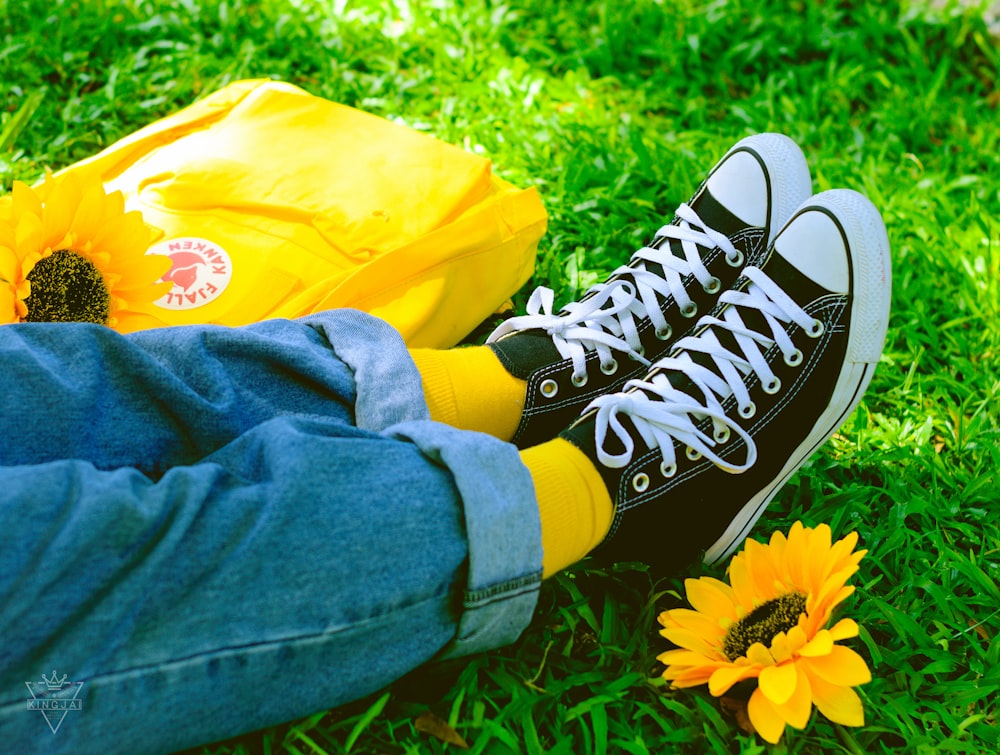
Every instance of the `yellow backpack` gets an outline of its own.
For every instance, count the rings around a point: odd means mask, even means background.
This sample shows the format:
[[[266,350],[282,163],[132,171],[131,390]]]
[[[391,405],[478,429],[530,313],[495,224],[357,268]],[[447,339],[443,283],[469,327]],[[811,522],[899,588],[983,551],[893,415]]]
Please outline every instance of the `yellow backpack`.
[[[411,346],[451,346],[458,342],[525,283],[533,271],[536,244],[546,228],[546,214],[535,189],[521,190],[492,175],[490,161],[403,126],[314,96],[286,83],[255,80],[234,83],[173,115],[149,125],[61,173],[96,169],[108,191],[121,190],[128,210],[140,210],[145,221],[166,233],[150,250],[170,257],[173,265],[164,277],[175,284],[165,296],[139,310],[147,327],[199,323],[239,325],[274,317],[296,317],[325,309],[347,307],[364,310],[390,321]]]

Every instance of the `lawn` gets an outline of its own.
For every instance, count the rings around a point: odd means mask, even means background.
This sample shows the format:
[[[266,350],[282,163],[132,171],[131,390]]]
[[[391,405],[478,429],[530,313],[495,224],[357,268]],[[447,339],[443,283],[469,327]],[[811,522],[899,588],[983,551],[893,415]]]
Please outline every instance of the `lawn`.
[[[639,568],[599,569],[584,563],[544,584],[535,620],[516,645],[423,671],[357,704],[192,752],[219,753],[458,752],[435,735],[459,734],[476,753],[983,753],[1000,751],[1000,129],[1000,41],[990,36],[981,11],[918,2],[726,1],[556,0],[371,2],[291,0],[0,0],[0,182],[4,189],[90,155],[139,127],[242,77],[272,77],[402,123],[492,158],[496,172],[516,185],[537,187],[551,216],[533,280],[515,299],[521,307],[533,285],[550,285],[565,302],[605,276],[664,223],[728,146],[749,133],[779,130],[799,142],[809,159],[816,191],[844,186],[866,193],[884,214],[893,253],[893,308],[884,356],[863,406],[782,491],[753,534],[758,540],[797,521],[830,524],[837,538],[856,530],[866,555],[844,612],[861,624],[861,637],[847,642],[867,660],[875,678],[861,689],[866,726],[846,729],[815,714],[804,731],[789,729],[776,747],[742,731],[705,689],[673,690],[658,679],[656,656],[668,646],[656,633],[656,613],[683,604],[683,576],[724,576],[724,565],[656,581]]]

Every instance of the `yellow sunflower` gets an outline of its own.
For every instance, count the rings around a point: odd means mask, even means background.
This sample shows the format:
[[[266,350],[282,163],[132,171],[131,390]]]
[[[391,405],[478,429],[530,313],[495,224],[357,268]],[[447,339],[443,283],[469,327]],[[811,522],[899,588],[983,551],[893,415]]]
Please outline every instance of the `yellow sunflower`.
[[[0,198],[0,324],[29,321],[79,321],[99,323],[126,333],[149,321],[134,318],[133,307],[160,298],[172,285],[159,279],[169,269],[170,261],[166,256],[146,254],[155,233],[136,211],[126,212],[121,192],[106,193],[98,177],[69,174],[59,177],[49,175],[36,189],[16,181],[10,194]]]
[[[855,590],[846,584],[866,551],[853,551],[858,539],[856,532],[832,544],[829,525],[807,528],[797,521],[786,535],[774,532],[768,545],[749,540],[729,564],[729,584],[707,577],[685,581],[687,598],[693,609],[673,609],[660,614],[661,634],[679,647],[658,656],[666,668],[662,676],[676,687],[690,687],[707,683],[712,696],[722,696],[738,683],[756,684],[747,703],[747,716],[754,729],[768,742],[777,743],[787,725],[801,729],[808,723],[813,703],[829,720],[848,726],[864,725],[862,702],[853,687],[871,681],[871,674],[860,654],[835,642],[858,635],[858,624],[845,617],[827,629],[834,608]]]

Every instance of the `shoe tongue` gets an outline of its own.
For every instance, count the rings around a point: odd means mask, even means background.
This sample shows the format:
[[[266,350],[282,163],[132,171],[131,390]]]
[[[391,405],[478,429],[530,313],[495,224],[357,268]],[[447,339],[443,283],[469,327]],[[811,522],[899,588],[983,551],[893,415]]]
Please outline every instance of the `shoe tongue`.
[[[717,231],[729,237],[734,236],[748,227],[746,223],[730,212],[712,196],[706,186],[692,199],[689,206],[697,213],[707,227]],[[672,255],[680,259],[686,259],[680,240],[658,236],[649,244],[649,248],[660,249],[667,242]],[[645,268],[657,276],[664,277],[663,267],[657,263],[649,261],[644,261]],[[680,221],[675,218],[671,224],[678,225]]]
[[[730,237],[747,228],[748,224],[732,213],[717,200],[705,186],[690,202],[691,207],[707,226]]]
[[[515,377],[522,380],[528,380],[532,373],[543,367],[557,363],[563,359],[553,344],[550,336],[542,330],[526,330],[489,344],[507,370]]]
[[[775,248],[770,255],[762,268],[771,279],[784,291],[790,294],[799,305],[804,307],[809,303],[832,292],[801,271]]]

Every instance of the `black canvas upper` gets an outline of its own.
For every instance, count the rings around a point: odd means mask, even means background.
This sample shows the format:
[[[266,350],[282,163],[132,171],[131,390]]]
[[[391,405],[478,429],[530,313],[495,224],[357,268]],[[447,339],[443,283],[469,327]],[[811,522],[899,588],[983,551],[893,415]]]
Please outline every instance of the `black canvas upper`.
[[[752,371],[744,380],[757,411],[748,421],[739,417],[733,395],[723,401],[724,412],[752,437],[758,451],[757,462],[740,475],[725,471],[703,457],[691,460],[675,440],[677,473],[667,479],[660,470],[662,455],[658,449],[647,449],[627,416],[620,418],[637,444],[631,461],[623,468],[609,468],[596,461],[594,412],[590,412],[561,434],[595,460],[616,506],[612,529],[595,555],[613,561],[642,561],[659,573],[671,573],[689,564],[713,544],[751,499],[775,484],[783,467],[810,434],[831,399],[846,354],[852,295],[830,293],[803,275],[778,254],[773,252],[762,267],[810,315],[825,325],[821,336],[812,337],[792,323],[785,328],[804,358],[798,366],[787,366],[777,346],[771,346],[764,357],[781,382],[780,391],[767,395]],[[713,450],[722,458],[737,465],[747,459],[747,445],[734,432],[727,443]],[[673,386],[697,398],[700,394],[683,373],[664,371]],[[749,308],[739,308],[745,324],[768,335],[762,315]],[[731,334],[723,328],[712,326],[722,345],[738,352]],[[641,493],[632,484],[638,473],[647,474],[651,484]],[[622,451],[617,438],[608,435],[605,450],[612,454]],[[698,427],[711,435],[711,420],[705,418]],[[708,367],[709,358],[694,352],[691,357]],[[736,286],[744,289],[749,282],[744,276]],[[719,304],[714,316],[730,305]]]

